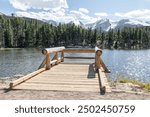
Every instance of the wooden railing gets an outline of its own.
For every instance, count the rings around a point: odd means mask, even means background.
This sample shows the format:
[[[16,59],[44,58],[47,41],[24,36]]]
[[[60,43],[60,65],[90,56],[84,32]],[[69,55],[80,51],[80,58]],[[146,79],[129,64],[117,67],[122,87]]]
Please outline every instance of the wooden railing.
[[[102,50],[97,47],[95,47],[95,67],[97,71],[98,75],[99,81],[100,86],[101,94],[105,94],[106,92],[106,86],[105,82],[107,82],[103,80],[107,79],[106,76],[105,72],[106,73],[110,73],[110,72],[104,63],[101,57],[102,53]]]
[[[104,63],[101,57],[102,53],[102,50],[97,47],[96,46],[94,51],[94,49],[65,49],[65,47],[56,47],[54,48],[50,48],[44,49],[43,48],[42,53],[45,57],[45,58],[41,64],[39,68],[40,69],[44,67],[45,67],[47,71],[48,70],[54,65],[56,65],[62,62],[64,62],[64,60],[65,58],[70,59],[95,59],[95,69],[98,74],[99,82],[100,86],[101,94],[105,94],[106,90],[105,82],[104,79],[106,79],[106,74],[104,73],[110,73],[110,72]],[[65,56],[66,53],[95,53],[95,57],[85,57],[79,56],[81,57],[69,56]],[[49,56],[52,54],[54,54],[54,57],[52,58]],[[57,55],[60,53],[60,56]]]
[[[102,53],[102,50],[97,47],[96,46],[94,51],[94,49],[65,49],[65,47],[57,47],[53,48],[47,48],[42,50],[42,54],[46,57],[45,58],[39,67],[39,69],[44,67],[45,65],[47,70],[51,68],[53,66],[51,65],[56,65],[62,62],[64,62],[64,60],[65,58],[70,59],[95,59],[95,68],[98,69],[102,68],[104,72],[110,73],[109,72],[109,71],[103,61],[101,57]],[[79,57],[73,56],[65,56],[63,55],[67,53],[95,53],[95,57],[87,57],[77,56]],[[51,53],[52,54],[54,54],[54,57],[52,58],[50,58]],[[58,56],[59,52],[62,55]]]
[[[93,59],[95,60],[94,64],[95,68],[94,68],[96,73],[97,71],[99,80],[101,94],[105,94],[106,90],[106,81],[104,80],[107,80],[106,75],[105,73],[109,73],[110,71],[108,70],[101,57],[102,53],[102,50],[97,47],[96,46],[94,51],[94,49],[65,49],[65,47],[56,47],[54,48],[47,48],[42,50],[42,53],[45,57],[38,70],[23,77],[17,80],[11,82],[10,85],[10,89],[13,89],[13,87],[17,86],[17,85],[22,83],[37,75],[45,71],[45,70],[49,70],[52,66],[57,65],[62,62],[64,62],[64,60],[65,58],[70,59]],[[81,57],[83,56],[78,57],[72,56],[67,56],[66,58],[65,53],[95,53],[95,56],[93,57]],[[53,54],[53,58],[52,56]]]
[[[56,65],[64,61],[64,51],[62,51],[66,48],[64,47],[56,47],[54,48],[47,48],[42,50],[42,54],[45,55],[45,58],[39,67],[39,69],[44,67],[46,64],[46,70],[48,70],[54,65]],[[54,57],[52,58],[49,57],[51,56],[49,55],[54,54]],[[59,56],[59,54],[60,52],[61,56]]]
[[[54,65],[59,64],[59,63],[64,61],[64,51],[62,51],[66,48],[62,47],[57,47],[55,48],[50,48],[44,49],[43,48],[42,53],[45,57],[43,61],[39,67],[38,70],[31,73],[21,78],[11,82],[10,85],[10,89],[14,89],[12,88],[24,82],[37,75],[45,71],[45,67],[47,71],[49,69]],[[54,56],[51,60],[50,55],[51,54],[52,54],[53,52]],[[61,56],[59,57],[58,55],[60,52]]]

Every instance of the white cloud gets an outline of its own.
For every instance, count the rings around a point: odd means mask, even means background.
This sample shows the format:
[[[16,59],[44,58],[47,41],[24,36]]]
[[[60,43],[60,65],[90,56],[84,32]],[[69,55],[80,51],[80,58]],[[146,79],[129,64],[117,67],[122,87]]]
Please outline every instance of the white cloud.
[[[79,11],[83,13],[88,14],[89,12],[87,9],[83,8],[79,8]]]
[[[12,5],[15,9],[24,10],[22,11],[18,11],[15,13],[19,16],[21,16],[33,18],[41,20],[54,20],[54,21],[67,23],[71,21],[77,22],[78,20],[85,24],[88,23],[92,23],[97,21],[98,20],[103,18],[104,17],[111,18],[109,19],[114,18],[115,20],[118,18],[130,18],[146,20],[150,20],[150,9],[145,9],[135,10],[127,12],[117,12],[113,14],[109,14],[104,12],[95,13],[93,17],[89,15],[89,10],[85,8],[80,8],[77,10],[67,11],[70,10],[65,8],[68,8],[67,0],[9,0]],[[41,12],[31,12],[32,9],[40,9]],[[150,1],[150,0],[146,0],[149,1]]]
[[[20,12],[16,12],[17,16],[28,17],[41,20],[53,20],[57,22],[66,23],[68,23],[72,21],[77,24],[78,24],[78,22],[73,16],[69,15],[63,15],[65,16],[58,14],[60,13],[56,14],[54,11],[53,14],[50,10],[50,12],[45,11],[36,13],[37,12],[29,12],[23,11],[25,12],[21,11]]]
[[[17,12],[16,13],[17,16],[26,17],[28,17],[41,20],[50,20],[59,21],[57,22],[61,21],[62,18],[65,17],[65,10],[63,9],[59,9],[61,10],[53,11],[55,10],[48,11],[34,12],[19,11]]]
[[[114,15],[118,17],[124,18],[128,18],[141,19],[150,20],[150,9],[143,9],[139,10],[134,10],[129,12],[123,13],[115,13]]]
[[[14,8],[22,10],[26,10],[30,8],[28,5],[24,4],[21,3],[21,1],[15,0],[9,0],[11,4],[12,4]]]
[[[16,14],[18,16],[28,17],[37,19],[42,20],[53,20],[59,22],[69,23],[71,21],[76,22],[76,23],[80,21],[85,24],[88,23],[92,23],[98,20],[97,19],[97,18],[89,16],[88,13],[90,12],[85,8],[79,8],[78,10],[66,11],[69,10],[65,8],[68,8],[67,0],[9,0],[13,7],[20,10],[24,10],[22,11],[17,11]],[[41,9],[41,11],[39,12],[31,12],[32,9]]]
[[[99,17],[107,17],[109,15],[107,13],[103,12],[99,13],[95,13],[96,16]]]
[[[68,5],[66,0],[9,0],[13,7],[20,10],[24,10],[24,11],[32,8],[35,9],[41,9],[46,10],[64,8],[68,8]]]
[[[56,10],[57,9],[53,10],[38,12],[34,12],[20,11],[16,12],[16,14],[17,16],[28,17],[41,20],[55,20],[53,21],[68,23],[72,21],[77,24],[79,23],[80,20],[81,22],[86,24],[87,23],[92,23],[98,20],[96,19],[98,18],[90,17],[90,16],[79,11],[71,11],[67,13],[66,12],[64,9],[58,9]]]

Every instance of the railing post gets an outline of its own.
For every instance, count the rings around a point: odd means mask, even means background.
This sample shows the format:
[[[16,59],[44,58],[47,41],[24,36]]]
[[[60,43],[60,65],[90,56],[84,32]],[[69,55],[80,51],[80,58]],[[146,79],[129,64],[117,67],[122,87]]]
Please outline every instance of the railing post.
[[[95,65],[96,69],[100,69],[102,66],[103,71],[109,73],[110,73],[110,72],[104,63],[101,57],[102,53],[102,49],[101,51],[98,47],[95,47],[95,53],[96,51],[95,56]]]
[[[64,50],[62,50],[61,55],[61,62],[64,62]]]
[[[101,50],[97,47],[95,47],[95,68],[98,69],[101,67],[100,57],[102,54],[102,50]]]
[[[49,70],[51,67],[50,61],[51,62],[50,58],[50,54],[49,52],[46,56],[46,70]]]
[[[58,56],[58,52],[55,53],[56,65],[59,64]]]

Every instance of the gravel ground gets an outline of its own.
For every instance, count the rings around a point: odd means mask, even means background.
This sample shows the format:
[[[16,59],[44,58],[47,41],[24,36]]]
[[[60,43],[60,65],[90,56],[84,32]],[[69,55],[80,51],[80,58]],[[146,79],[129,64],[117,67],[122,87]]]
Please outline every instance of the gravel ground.
[[[13,90],[9,91],[5,90],[8,88],[8,83],[0,83],[0,99],[3,100],[150,100],[150,93],[147,91],[140,88],[139,86],[131,84],[131,83],[124,84],[118,83],[112,85],[112,91],[111,93],[107,93],[104,95],[100,95],[100,93],[98,92],[72,92],[54,91],[44,91],[26,90]]]

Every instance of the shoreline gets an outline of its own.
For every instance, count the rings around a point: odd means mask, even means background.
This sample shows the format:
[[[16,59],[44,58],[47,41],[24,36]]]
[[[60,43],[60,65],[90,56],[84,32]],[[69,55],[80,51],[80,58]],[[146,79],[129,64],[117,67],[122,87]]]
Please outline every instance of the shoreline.
[[[104,95],[100,95],[100,93],[98,92],[83,92],[75,91],[77,92],[63,91],[47,91],[29,90],[12,90],[7,92],[7,90],[9,86],[9,82],[1,83],[0,81],[0,99],[3,100],[149,100],[150,98],[150,93],[149,91],[144,89],[137,85],[131,83],[127,83],[111,82],[110,83],[112,91],[111,93],[107,93]]]
[[[8,77],[0,77],[0,83],[3,82],[7,82],[11,81],[16,80],[26,75],[20,74],[16,74],[16,75]]]

